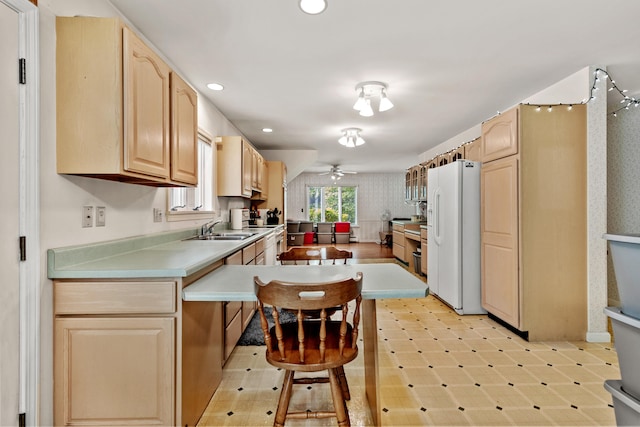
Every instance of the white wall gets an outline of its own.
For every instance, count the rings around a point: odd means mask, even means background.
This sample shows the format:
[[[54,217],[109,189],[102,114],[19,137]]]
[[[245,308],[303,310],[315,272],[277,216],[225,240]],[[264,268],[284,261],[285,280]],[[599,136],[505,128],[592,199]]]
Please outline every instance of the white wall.
[[[405,204],[404,198],[405,182],[405,173],[362,174],[354,175],[348,174],[338,181],[338,185],[345,186],[358,186],[357,200],[358,206],[358,227],[353,231],[360,242],[371,242],[379,240],[378,232],[382,230],[382,226],[388,226],[380,220],[380,215],[386,210],[390,210],[391,218],[398,217],[407,218],[416,213],[416,206]],[[307,220],[306,191],[307,186],[327,186],[332,185],[331,179],[326,175],[321,176],[316,173],[302,173],[287,185],[287,209],[288,219]]]
[[[183,228],[194,228],[206,221],[200,220],[153,223],[153,208],[166,209],[166,189],[106,181],[98,179],[60,175],[56,174],[55,72],[55,15],[68,16],[74,15],[117,16],[117,12],[105,0],[42,0],[38,3],[40,16],[41,133],[40,162],[41,243],[42,253],[41,284],[42,297],[41,310],[41,343],[40,425],[53,425],[52,399],[53,395],[52,374],[52,283],[46,276],[46,250],[50,248],[101,241]],[[211,135],[239,135],[238,130],[212,105],[199,96],[199,126]],[[106,206],[106,227],[81,228],[81,209],[83,205]],[[228,208],[248,205],[248,201],[238,198],[218,198],[215,203],[217,213],[228,219]]]

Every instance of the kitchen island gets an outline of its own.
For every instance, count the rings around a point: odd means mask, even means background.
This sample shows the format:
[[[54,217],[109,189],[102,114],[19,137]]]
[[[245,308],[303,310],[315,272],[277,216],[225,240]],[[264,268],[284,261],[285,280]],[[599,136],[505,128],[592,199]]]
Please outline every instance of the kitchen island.
[[[389,298],[420,298],[428,296],[428,289],[425,283],[394,263],[374,264],[330,265],[252,266],[224,266],[209,274],[183,289],[183,301],[197,301],[256,300],[253,279],[256,276],[266,283],[272,280],[278,280],[292,282],[312,283],[334,281],[356,276],[358,272],[363,272],[362,293],[362,316],[361,320],[364,346],[365,390],[375,426],[381,424],[378,375],[378,359],[376,305],[376,299]]]

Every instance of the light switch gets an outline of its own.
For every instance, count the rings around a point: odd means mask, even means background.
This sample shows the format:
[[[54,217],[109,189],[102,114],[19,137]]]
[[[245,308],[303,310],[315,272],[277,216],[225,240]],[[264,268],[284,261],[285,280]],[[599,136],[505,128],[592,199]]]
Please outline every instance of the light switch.
[[[104,227],[106,224],[106,207],[101,206],[97,206],[99,207],[96,207],[96,216],[95,223],[96,227]]]

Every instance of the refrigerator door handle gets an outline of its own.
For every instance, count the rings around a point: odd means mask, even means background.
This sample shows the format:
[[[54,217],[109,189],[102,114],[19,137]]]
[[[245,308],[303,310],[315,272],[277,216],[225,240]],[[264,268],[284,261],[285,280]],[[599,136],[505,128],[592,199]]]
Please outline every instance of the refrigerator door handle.
[[[442,242],[440,226],[440,188],[437,188],[434,193],[434,216],[433,227],[435,243],[439,246]]]

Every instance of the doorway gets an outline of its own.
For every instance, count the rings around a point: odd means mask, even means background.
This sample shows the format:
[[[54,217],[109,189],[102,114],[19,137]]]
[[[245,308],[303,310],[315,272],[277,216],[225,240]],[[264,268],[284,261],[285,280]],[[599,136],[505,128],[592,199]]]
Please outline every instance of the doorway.
[[[0,0],[0,26],[3,30],[0,42],[0,126],[2,130],[2,155],[0,159],[0,196],[3,208],[0,223],[0,269],[3,275],[0,286],[3,303],[0,318],[0,425],[19,425],[19,414],[24,414],[22,421],[28,424],[36,424],[38,379],[39,295],[38,285],[40,272],[38,223],[37,116],[37,80],[37,7],[25,0]]]

